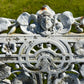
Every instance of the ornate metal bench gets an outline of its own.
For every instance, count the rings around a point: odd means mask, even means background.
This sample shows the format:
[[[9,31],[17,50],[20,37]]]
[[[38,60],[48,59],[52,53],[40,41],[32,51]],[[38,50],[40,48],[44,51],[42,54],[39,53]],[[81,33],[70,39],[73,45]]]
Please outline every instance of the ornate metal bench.
[[[11,31],[7,34],[0,34],[0,67],[1,65],[0,72],[0,78],[1,84],[43,84],[43,80],[47,80],[47,84],[83,84],[84,78],[83,80],[84,74],[84,33],[77,33],[79,34],[73,33],[69,33],[69,32],[71,29],[72,24],[74,24],[76,28],[79,32],[83,32],[83,28],[80,28],[81,24],[83,27],[83,17],[74,18],[71,12],[67,11],[60,14],[55,14],[55,12],[48,6],[42,6],[44,7],[35,14],[29,14],[25,12],[19,16],[17,20],[5,18],[0,18],[0,27],[1,32],[8,29],[8,27],[12,27]],[[28,33],[26,34],[11,34],[19,25],[21,29],[24,33]],[[16,68],[14,71],[13,67],[9,65],[11,64],[15,64]],[[10,81],[11,73],[14,77],[14,79]],[[76,22],[79,20],[81,22]],[[6,79],[9,77],[9,80]],[[18,75],[15,73],[19,73]],[[33,19],[33,23],[32,21]]]

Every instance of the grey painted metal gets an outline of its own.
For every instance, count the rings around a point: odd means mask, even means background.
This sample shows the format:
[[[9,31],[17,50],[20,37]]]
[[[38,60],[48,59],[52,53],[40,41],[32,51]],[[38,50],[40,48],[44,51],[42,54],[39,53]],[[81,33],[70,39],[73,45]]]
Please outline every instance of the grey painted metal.
[[[35,14],[30,14],[26,12],[22,13],[17,19],[17,20],[6,18],[0,18],[0,32],[1,32],[8,29],[10,26],[11,28],[12,29],[8,33],[1,33],[0,36],[0,84],[43,84],[45,79],[47,82],[47,84],[83,84],[84,82],[84,37],[84,33],[71,33],[69,32],[72,28],[73,23],[78,32],[83,32],[83,28],[80,27],[81,25],[84,26],[84,18],[82,17],[80,17],[74,18],[72,13],[70,11],[66,11],[62,13],[55,14],[55,13],[49,6],[45,5]],[[12,34],[19,25],[21,29],[24,34]],[[8,78],[11,74],[15,77],[11,80],[9,79]],[[12,69],[14,64],[16,69]],[[19,75],[15,74],[19,72],[20,73]],[[11,66],[9,65],[13,63],[13,65]]]

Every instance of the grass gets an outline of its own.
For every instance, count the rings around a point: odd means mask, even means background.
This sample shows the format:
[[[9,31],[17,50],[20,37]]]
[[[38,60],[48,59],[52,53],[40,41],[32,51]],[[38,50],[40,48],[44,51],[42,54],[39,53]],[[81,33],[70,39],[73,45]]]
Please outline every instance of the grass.
[[[42,6],[46,4],[50,6],[56,13],[62,12],[68,10],[66,11],[71,11],[75,17],[82,16],[84,15],[84,7],[83,9],[84,5],[84,0],[44,0],[46,1],[41,0],[37,1],[39,0],[23,0],[25,1],[21,0],[0,0],[0,17],[5,17],[17,19],[17,18],[21,13],[26,11],[27,12],[31,14],[34,13],[35,14]]]

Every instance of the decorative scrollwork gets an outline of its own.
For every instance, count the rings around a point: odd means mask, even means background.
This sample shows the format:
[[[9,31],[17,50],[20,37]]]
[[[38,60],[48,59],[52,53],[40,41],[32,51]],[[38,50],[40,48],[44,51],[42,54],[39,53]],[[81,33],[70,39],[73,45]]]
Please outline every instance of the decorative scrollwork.
[[[27,44],[28,48],[27,49],[26,45],[23,45],[20,51],[20,54],[22,54],[22,51],[26,53],[26,57],[21,57],[19,58],[20,60],[21,65],[25,59],[25,64],[26,62],[27,66],[31,68],[31,67],[35,69],[35,68],[39,70],[40,71],[45,72],[49,72],[47,73],[52,72],[52,74],[54,69],[55,71],[55,72],[59,73],[65,71],[63,70],[67,69],[70,63],[70,60],[72,60],[72,56],[66,55],[68,54],[65,54],[69,52],[67,51],[65,46],[63,44],[62,45],[60,41],[56,42],[54,42],[49,40],[45,41],[39,41],[38,43],[34,42],[33,44],[28,46]],[[42,65],[46,64],[45,65],[45,66]]]
[[[81,17],[74,18],[72,13],[70,11],[66,11],[62,13],[55,14],[55,13],[49,6],[45,5],[35,14],[30,14],[26,12],[22,13],[17,19],[17,20],[6,18],[0,18],[0,32],[1,32],[8,29],[10,26],[11,30],[7,33],[9,34],[0,34],[0,84],[4,84],[2,83],[9,84],[19,84],[17,83],[24,84],[43,84],[44,80],[47,80],[47,84],[66,84],[64,83],[71,84],[82,84],[82,83],[84,80],[84,34],[82,33],[83,34],[67,33],[71,30],[73,23],[77,31],[82,32],[83,32],[83,28],[80,27],[83,26],[84,26],[84,18],[83,16]],[[12,34],[19,25],[23,33],[27,33],[25,34]],[[12,77],[13,75],[13,79]]]

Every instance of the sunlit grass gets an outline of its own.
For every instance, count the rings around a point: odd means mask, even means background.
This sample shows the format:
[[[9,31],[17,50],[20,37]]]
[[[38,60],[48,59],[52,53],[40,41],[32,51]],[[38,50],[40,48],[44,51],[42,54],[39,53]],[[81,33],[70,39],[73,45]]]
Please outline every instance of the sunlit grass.
[[[21,0],[0,0],[0,17],[4,17],[15,18],[16,19],[21,13],[25,11],[30,13],[30,14],[32,13],[36,13],[42,6],[46,4],[50,6],[56,13],[62,12],[68,10],[66,11],[71,11],[75,17],[78,16],[83,16],[84,14],[84,0],[44,0],[46,1],[41,0],[37,1],[39,0],[23,0],[25,1]]]

